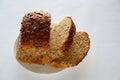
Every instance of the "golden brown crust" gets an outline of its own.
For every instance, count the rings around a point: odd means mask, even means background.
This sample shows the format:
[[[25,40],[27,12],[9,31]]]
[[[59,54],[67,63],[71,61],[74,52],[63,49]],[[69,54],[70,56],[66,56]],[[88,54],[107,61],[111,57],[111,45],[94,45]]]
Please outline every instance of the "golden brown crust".
[[[16,58],[17,60],[28,63],[41,64],[42,63],[42,59],[46,53],[47,51],[40,48],[31,48],[27,45],[28,46],[21,47],[21,45],[20,38],[21,40],[20,35],[18,38],[16,50],[17,51]],[[41,53],[43,54],[40,54]]]
[[[50,31],[51,17],[49,13],[41,11],[37,12],[31,12],[27,14],[23,17],[22,25],[20,31],[19,42],[18,40],[19,46],[17,50],[17,53],[16,58],[21,61],[24,62],[31,63],[40,64],[42,63],[42,59],[44,55],[45,55],[49,48]]]
[[[76,40],[74,37],[74,41],[71,47],[73,49],[69,49],[68,54],[69,52],[69,54],[65,56],[52,61],[50,64],[51,65],[55,67],[61,68],[65,68],[75,66],[77,65],[84,59],[88,52],[90,47],[90,40],[87,33],[85,32],[78,32],[80,33],[77,32],[78,35],[79,33],[79,36],[74,35],[76,36]],[[78,38],[79,40],[80,41],[77,40]],[[81,49],[78,49],[79,47]],[[77,52],[77,56],[76,54]],[[76,44],[77,43],[79,44]],[[78,45],[78,48],[77,47]]]
[[[32,47],[38,47],[45,48],[45,49],[49,47],[50,31],[51,17],[49,13],[41,11],[37,12],[32,12],[27,14],[23,17],[22,26],[20,30],[21,32],[21,44],[23,47],[27,45],[31,46]]]
[[[42,62],[48,64],[51,62],[52,62],[52,58],[48,55],[46,55],[42,58]]]
[[[73,42],[74,34],[75,36],[76,28],[74,22],[73,22],[71,17],[67,17],[69,18],[70,18],[70,19],[72,23],[70,24],[72,24],[70,30],[69,31],[69,35],[67,39],[64,43],[60,50],[63,52],[64,55],[67,50],[68,52],[68,50],[71,46]]]
[[[21,61],[26,63],[30,63],[31,65],[31,63],[38,64],[42,64],[42,59],[40,58],[34,58],[31,56],[24,56],[23,58],[19,57],[20,58],[16,58]]]

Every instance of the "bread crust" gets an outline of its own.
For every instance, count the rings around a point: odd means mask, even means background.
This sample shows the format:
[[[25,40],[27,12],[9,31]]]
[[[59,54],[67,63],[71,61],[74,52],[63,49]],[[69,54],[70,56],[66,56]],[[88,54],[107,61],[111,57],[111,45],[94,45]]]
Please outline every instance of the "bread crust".
[[[50,31],[51,17],[51,15],[49,13],[41,11],[36,11],[38,12],[31,12],[27,14],[23,17],[22,24],[20,31],[19,41],[18,42],[19,46],[17,50],[17,53],[16,58],[21,61],[24,62],[29,63],[40,64],[42,63],[42,59],[43,57],[47,52],[49,48]]]
[[[37,12],[31,12],[27,14],[23,17],[21,29],[20,28],[21,36],[21,44],[24,48],[24,46],[39,47],[46,49],[48,49],[49,45],[50,33],[50,31],[51,17],[49,13],[41,11]]]

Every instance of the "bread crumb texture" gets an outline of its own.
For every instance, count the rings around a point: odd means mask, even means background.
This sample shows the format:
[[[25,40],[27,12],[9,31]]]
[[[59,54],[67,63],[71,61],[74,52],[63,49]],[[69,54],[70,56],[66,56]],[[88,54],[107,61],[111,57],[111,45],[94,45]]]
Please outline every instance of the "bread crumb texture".
[[[63,57],[61,57],[57,59],[52,61],[51,64],[52,66],[62,68],[70,67],[78,65],[83,59],[87,54],[90,47],[90,40],[88,34],[85,32],[77,32],[74,37],[73,43],[71,47],[68,52],[69,54]]]
[[[60,23],[56,25],[53,25],[53,29],[52,27],[51,31],[50,36],[51,34],[50,39],[50,51],[49,49],[50,53],[48,55],[53,59],[59,58],[59,57],[67,55],[65,53],[65,51],[69,51],[68,50],[71,46],[73,42],[73,38],[75,34],[76,30],[74,23],[72,20],[73,19],[69,17],[65,17],[61,22],[60,20]]]

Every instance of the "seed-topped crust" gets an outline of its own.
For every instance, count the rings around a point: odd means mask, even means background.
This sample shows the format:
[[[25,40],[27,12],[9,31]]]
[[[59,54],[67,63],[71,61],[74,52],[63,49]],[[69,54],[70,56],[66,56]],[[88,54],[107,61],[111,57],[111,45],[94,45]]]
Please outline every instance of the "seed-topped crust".
[[[22,26],[20,30],[21,34],[21,45],[29,45],[29,46],[31,45],[33,47],[37,47],[48,48],[49,44],[50,35],[50,31],[51,17],[49,13],[41,11],[37,12],[32,12],[27,14],[23,17]]]
[[[50,32],[51,16],[49,13],[41,11],[36,11],[38,12],[31,12],[27,14],[24,16],[21,24],[22,24],[20,31],[20,36],[18,38],[19,42],[18,40],[18,45],[16,58],[21,61],[24,62],[28,63],[41,64],[42,62],[41,58],[42,60],[42,58],[47,52],[49,48]]]

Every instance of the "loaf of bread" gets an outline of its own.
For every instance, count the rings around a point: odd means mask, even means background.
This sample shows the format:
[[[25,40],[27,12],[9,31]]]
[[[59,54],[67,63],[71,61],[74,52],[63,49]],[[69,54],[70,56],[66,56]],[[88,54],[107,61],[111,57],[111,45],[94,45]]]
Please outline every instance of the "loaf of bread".
[[[50,32],[51,17],[49,13],[41,11],[37,11],[39,12],[32,12],[27,14],[23,17],[22,24],[20,31],[20,35],[18,41],[19,39],[19,46],[17,52],[16,58],[21,61],[29,63],[34,63],[38,64],[42,63],[41,60],[41,59],[46,53],[49,48]]]
[[[70,47],[73,41],[74,33],[75,35],[76,29],[74,23],[70,17],[65,17],[60,23],[55,25],[54,23],[52,26],[52,27],[50,35],[50,49],[48,55],[53,59],[59,58],[60,57],[66,55],[65,52],[68,51],[68,50]]]
[[[37,11],[39,12],[32,12],[27,14],[23,17],[22,24],[20,31],[20,34],[18,38],[17,48],[16,59],[22,62],[34,64],[39,64],[43,63],[48,64],[54,67],[60,68],[64,68],[71,67],[78,65],[83,59],[87,54],[89,50],[90,46],[90,40],[88,34],[85,32],[76,32],[76,28],[74,23],[71,17],[66,17],[61,21],[57,24],[51,24],[51,17],[50,13],[45,12],[41,11]]]
[[[83,59],[87,54],[90,47],[90,40],[88,34],[85,32],[76,32],[75,37],[74,35],[73,45],[72,43],[71,47],[67,53],[68,55],[58,58],[52,61],[50,64],[51,65],[55,67],[62,68],[72,67],[78,65]]]

